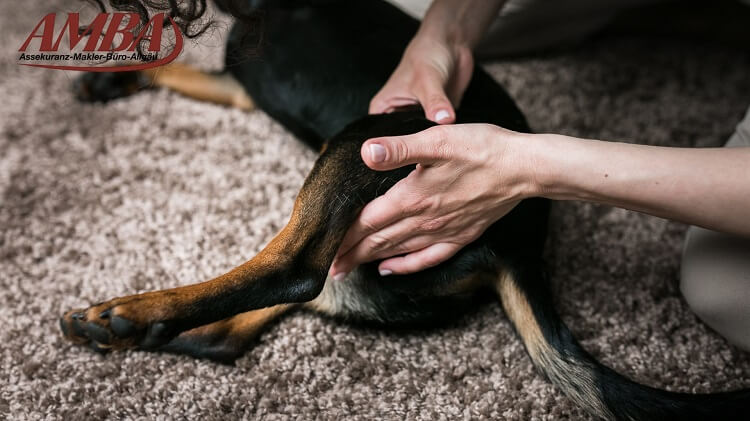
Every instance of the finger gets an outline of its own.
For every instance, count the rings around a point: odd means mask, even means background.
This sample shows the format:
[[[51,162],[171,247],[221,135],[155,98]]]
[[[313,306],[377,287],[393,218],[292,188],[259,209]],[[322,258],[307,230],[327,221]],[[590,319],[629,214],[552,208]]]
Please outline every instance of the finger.
[[[386,99],[388,95],[384,93],[386,87],[384,87],[372,98],[369,104],[368,110],[368,114],[379,114],[386,113],[389,107]]]
[[[383,258],[407,253],[425,248],[424,242],[421,247],[415,247],[411,249],[407,249],[403,245],[394,243],[385,237],[375,233],[349,251],[349,252],[336,258],[331,267],[329,272],[335,279],[339,279],[342,274],[346,274],[350,272],[360,265],[369,262],[379,260]],[[371,239],[376,237],[376,240]]]
[[[445,91],[445,82],[437,71],[431,71],[423,74],[418,83],[413,89],[415,95],[424,109],[426,118],[439,124],[449,124],[455,122],[455,112],[452,104]]]
[[[399,107],[416,104],[419,104],[418,98],[411,92],[408,84],[404,82],[405,76],[408,72],[404,71],[400,64],[385,84],[371,100],[368,109],[368,114],[375,114],[388,113],[393,111]]]
[[[419,229],[419,223],[417,218],[406,218],[366,237],[348,251],[337,256],[329,272],[335,275],[341,273],[348,273],[360,264],[420,250],[439,241],[432,233],[422,233]]]
[[[474,63],[473,56],[470,50],[464,50],[460,50],[457,58],[456,67],[450,79],[446,85],[446,92],[452,104],[459,107],[464,93],[466,90],[472,78],[474,67]]]
[[[390,95],[385,92],[382,96],[378,95],[371,100],[368,112],[370,114],[375,114],[390,113],[400,107],[420,104],[416,98],[396,95]]]
[[[394,274],[405,274],[417,272],[437,265],[449,259],[461,248],[459,245],[451,243],[437,243],[418,251],[407,254],[403,256],[395,257],[385,260],[379,264],[379,273],[383,276]]]
[[[374,170],[390,170],[413,164],[430,165],[442,160],[450,159],[452,146],[447,137],[453,126],[448,127],[433,127],[414,134],[402,136],[374,138],[367,141],[361,146],[361,155],[366,165]]]
[[[346,253],[364,238],[392,224],[393,223],[410,215],[410,209],[405,209],[400,205],[404,203],[400,196],[400,188],[396,185],[384,195],[376,198],[365,206],[349,228],[340,245],[337,253],[337,257]]]

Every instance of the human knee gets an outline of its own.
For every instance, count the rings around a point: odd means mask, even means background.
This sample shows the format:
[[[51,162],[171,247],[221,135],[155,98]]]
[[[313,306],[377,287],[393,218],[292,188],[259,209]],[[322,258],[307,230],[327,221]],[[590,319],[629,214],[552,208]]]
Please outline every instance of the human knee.
[[[688,231],[683,252],[681,275],[681,290],[691,308],[700,315],[713,315],[728,311],[739,305],[746,308],[747,302],[742,302],[750,292],[750,284],[747,273],[750,268],[747,259],[747,254],[750,250],[746,241],[733,236],[696,227],[691,227]]]
[[[706,278],[698,271],[683,268],[680,285],[681,292],[691,311],[707,325],[726,339],[731,343],[743,349],[750,350],[750,313],[747,302],[743,303],[743,299],[735,295],[731,288],[725,288],[720,282],[717,286],[710,278]]]
[[[680,290],[691,311],[703,320],[709,320],[721,318],[721,313],[726,311],[727,303],[725,298],[722,293],[715,288],[710,288],[710,283],[703,279],[695,276],[694,273],[683,271],[680,283]]]
[[[750,263],[747,258],[750,253],[750,241],[695,227],[691,227],[688,231],[682,261],[680,289],[687,303],[693,312],[708,325],[732,342],[750,350]]]
[[[711,282],[694,270],[686,270],[684,264],[680,282],[680,290],[691,311],[704,321],[721,318],[721,313],[726,310],[727,304],[727,300],[720,288],[711,287]]]

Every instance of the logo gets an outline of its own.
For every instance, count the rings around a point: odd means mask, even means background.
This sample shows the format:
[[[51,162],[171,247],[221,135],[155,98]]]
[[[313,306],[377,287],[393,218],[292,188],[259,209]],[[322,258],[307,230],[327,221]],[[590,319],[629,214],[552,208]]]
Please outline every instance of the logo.
[[[61,70],[113,72],[140,70],[164,65],[176,59],[183,47],[183,36],[178,26],[171,17],[164,13],[154,14],[146,24],[139,27],[140,15],[136,13],[114,12],[112,13],[99,13],[88,26],[81,27],[79,13],[68,13],[67,18],[59,31],[55,31],[57,15],[53,13],[44,16],[34,28],[19,49],[19,65]],[[165,25],[168,21],[175,36],[171,51],[165,54],[161,52]],[[107,62],[116,62],[117,66],[106,66]]]

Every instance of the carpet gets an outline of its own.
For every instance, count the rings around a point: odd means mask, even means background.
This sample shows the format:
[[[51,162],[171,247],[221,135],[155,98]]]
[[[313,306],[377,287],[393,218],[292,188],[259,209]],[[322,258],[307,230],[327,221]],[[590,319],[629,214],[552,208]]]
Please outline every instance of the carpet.
[[[17,66],[17,49],[44,13],[66,9],[55,1],[1,2],[0,7],[0,99],[0,419],[24,420],[135,419],[427,419],[585,420],[589,417],[537,374],[498,305],[486,305],[448,328],[403,333],[349,326],[299,311],[273,325],[234,367],[179,356],[131,351],[102,356],[63,341],[56,319],[66,310],[117,296],[199,282],[219,274],[255,255],[285,223],[295,196],[316,155],[261,111],[247,113],[196,101],[160,89],[102,105],[78,104],[69,93],[72,73]],[[561,202],[553,205],[547,260],[559,311],[586,349],[616,370],[642,383],[675,391],[706,392],[750,387],[750,355],[733,347],[694,317],[679,293],[679,260],[685,225],[629,211],[575,202]],[[668,146],[718,146],[724,143],[750,102],[750,53],[717,44],[631,36],[609,36],[592,40],[567,51],[486,63],[487,70],[508,89],[537,131]],[[188,47],[181,59],[208,68],[220,67],[223,26]]]

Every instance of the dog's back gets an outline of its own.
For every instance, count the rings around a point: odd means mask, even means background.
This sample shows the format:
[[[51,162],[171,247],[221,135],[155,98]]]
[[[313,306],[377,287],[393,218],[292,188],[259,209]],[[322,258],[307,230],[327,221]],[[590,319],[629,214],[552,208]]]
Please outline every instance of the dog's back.
[[[418,22],[385,1],[373,0],[352,1],[276,1],[254,2],[264,5],[259,20],[264,36],[251,39],[261,43],[252,49],[259,51],[259,57],[247,57],[249,38],[245,27],[239,23],[233,27],[227,45],[225,67],[246,89],[257,105],[304,140],[316,147],[339,132],[349,123],[367,114],[370,100],[384,84],[396,67],[405,47],[417,30]],[[471,82],[464,95],[460,108],[459,122],[481,122],[497,124],[512,130],[528,132],[529,128],[523,116],[507,93],[480,68],[476,67]]]

